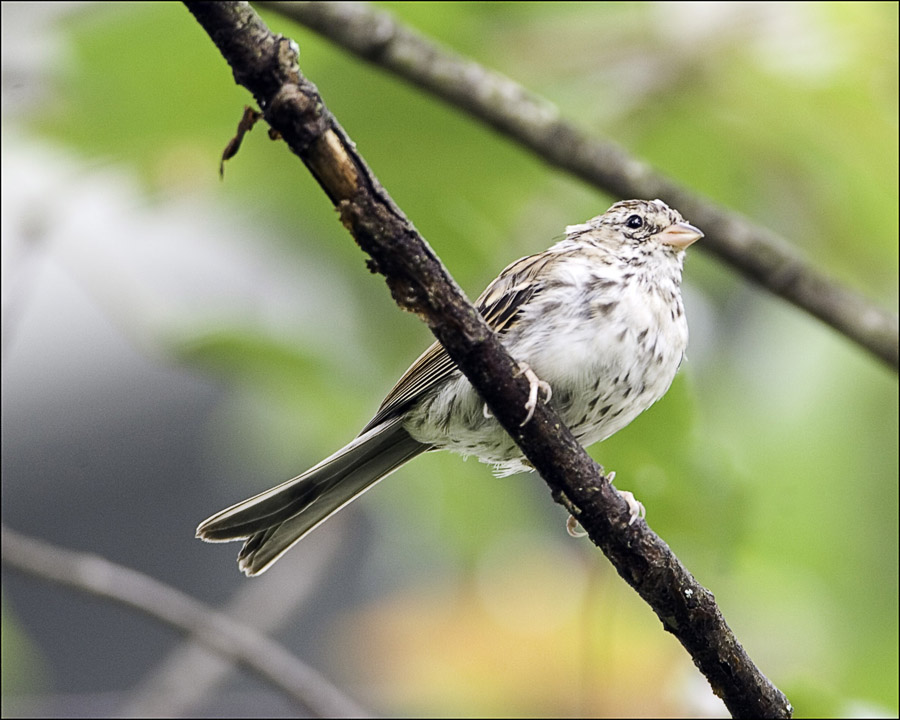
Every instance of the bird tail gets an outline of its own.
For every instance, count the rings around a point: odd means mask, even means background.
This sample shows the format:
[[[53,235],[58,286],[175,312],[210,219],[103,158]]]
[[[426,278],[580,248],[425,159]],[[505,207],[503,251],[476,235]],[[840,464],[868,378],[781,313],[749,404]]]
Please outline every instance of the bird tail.
[[[400,418],[394,418],[365,432],[343,448],[301,475],[211,516],[197,527],[197,537],[210,542],[222,542],[247,538],[237,560],[240,568],[248,577],[262,573],[305,535],[377,482],[429,447],[414,440],[403,428]]]

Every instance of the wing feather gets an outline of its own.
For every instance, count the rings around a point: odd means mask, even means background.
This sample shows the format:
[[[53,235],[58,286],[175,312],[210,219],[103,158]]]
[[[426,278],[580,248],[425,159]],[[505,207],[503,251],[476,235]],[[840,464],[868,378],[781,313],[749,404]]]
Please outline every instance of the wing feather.
[[[546,252],[521,258],[510,265],[486,288],[476,301],[476,307],[493,330],[502,336],[517,320],[520,310],[543,289],[542,271],[555,255]],[[363,433],[402,411],[424,394],[441,383],[457,371],[456,365],[439,342],[435,342],[412,364],[384,399],[376,414],[362,431]]]

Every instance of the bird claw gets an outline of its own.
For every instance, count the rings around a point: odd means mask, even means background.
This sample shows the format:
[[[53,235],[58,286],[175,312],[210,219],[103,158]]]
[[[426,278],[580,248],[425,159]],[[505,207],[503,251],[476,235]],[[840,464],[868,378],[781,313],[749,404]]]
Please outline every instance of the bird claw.
[[[573,515],[569,515],[566,522],[566,528],[567,532],[571,537],[576,538],[585,537],[587,533],[579,524],[577,520]]]
[[[644,519],[646,515],[646,510],[643,504],[629,491],[621,491],[617,490],[628,506],[630,518],[627,526],[631,526],[638,518]],[[580,525],[577,519],[573,515],[569,515],[566,522],[566,528],[567,532],[571,537],[578,538],[586,536],[588,534]],[[614,478],[615,473],[611,472],[606,477],[610,482]]]
[[[525,405],[527,412],[525,419],[520,423],[520,427],[526,425],[532,418],[537,405],[539,391],[543,391],[545,395],[544,403],[549,402],[552,396],[552,388],[546,381],[540,380],[527,363],[520,362],[518,371],[515,376],[523,375],[528,379],[530,386],[528,400]]]
[[[622,496],[629,508],[630,519],[628,525],[632,525],[638,517],[644,519],[646,516],[646,510],[643,504],[635,498],[635,496],[630,491],[620,490],[616,490]],[[607,480],[611,486],[616,476],[616,471],[611,471],[605,474]]]
[[[518,370],[515,376],[523,375],[528,379],[530,384],[529,397],[525,405],[527,412],[525,419],[520,424],[521,427],[528,423],[532,418],[537,405],[538,395],[540,389],[545,393],[545,398],[544,402],[549,402],[552,396],[552,389],[548,382],[540,380],[528,364],[520,361]],[[489,419],[493,418],[493,414],[486,403],[483,403],[482,413],[485,419]]]
[[[643,504],[635,498],[632,492],[619,490],[619,493],[628,505],[630,518],[628,524],[630,527],[639,517],[643,520],[646,516],[646,510]]]

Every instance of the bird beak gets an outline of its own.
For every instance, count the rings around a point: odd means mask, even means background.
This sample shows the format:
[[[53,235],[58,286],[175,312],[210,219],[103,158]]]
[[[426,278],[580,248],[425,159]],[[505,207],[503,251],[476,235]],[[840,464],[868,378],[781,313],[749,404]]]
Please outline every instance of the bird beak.
[[[658,241],[676,248],[682,251],[705,235],[702,231],[686,222],[682,221],[671,225],[657,234],[656,237]]]

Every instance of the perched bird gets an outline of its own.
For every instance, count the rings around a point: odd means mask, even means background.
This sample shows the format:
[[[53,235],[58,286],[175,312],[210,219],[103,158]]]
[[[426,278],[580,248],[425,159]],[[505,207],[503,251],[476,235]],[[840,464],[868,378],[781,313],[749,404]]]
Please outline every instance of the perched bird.
[[[546,251],[512,262],[485,290],[475,304],[533,384],[524,421],[529,421],[537,401],[549,401],[584,446],[605,439],[628,424],[666,393],[684,356],[689,334],[680,291],[684,250],[704,234],[661,201],[630,200],[619,202],[588,222],[567,227],[565,238]],[[250,576],[260,574],[312,529],[398,467],[425,451],[445,449],[490,463],[499,476],[530,470],[518,446],[489,413],[482,400],[438,342],[433,344],[416,360],[387,395],[374,417],[352,442],[301,475],[220,512],[201,523],[196,535],[206,541],[246,540],[237,560],[242,571]]]

